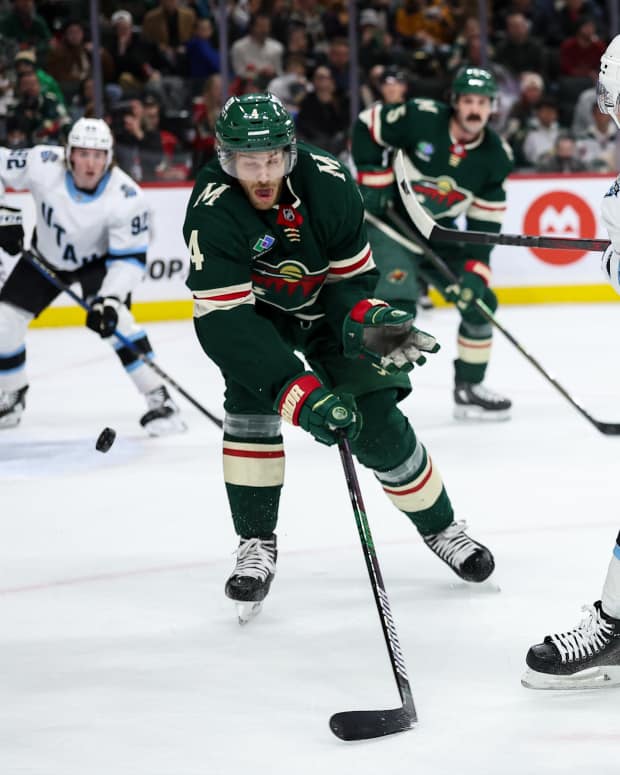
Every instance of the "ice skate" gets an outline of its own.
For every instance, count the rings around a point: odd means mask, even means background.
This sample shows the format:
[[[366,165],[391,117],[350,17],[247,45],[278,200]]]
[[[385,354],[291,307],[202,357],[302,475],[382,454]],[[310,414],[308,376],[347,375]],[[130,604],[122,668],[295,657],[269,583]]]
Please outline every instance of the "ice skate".
[[[25,395],[28,389],[27,385],[14,391],[0,391],[0,429],[6,429],[15,427],[20,423],[23,412],[25,408]]]
[[[170,396],[165,386],[161,385],[145,395],[148,411],[140,418],[140,423],[150,435],[156,437],[183,432],[188,428],[180,416],[180,410]]]
[[[268,539],[255,538],[241,538],[237,552],[237,561],[234,571],[226,582],[225,591],[226,595],[236,603],[239,624],[245,624],[259,614],[262,608],[262,603],[266,597],[275,574],[277,554],[276,534],[272,534]]]
[[[459,576],[466,581],[479,583],[487,579],[493,571],[495,566],[492,554],[486,547],[470,538],[465,532],[467,525],[463,520],[459,522],[453,522],[441,532],[430,535],[422,536],[427,546]]]
[[[544,641],[530,648],[526,657],[528,668],[520,681],[524,687],[535,689],[586,689],[616,686],[620,685],[620,619],[614,619],[603,612],[600,600],[591,605],[582,608],[588,614],[573,630],[545,637]]]
[[[509,399],[500,395],[480,384],[461,382],[456,382],[454,390],[454,397],[455,405],[453,414],[455,419],[466,420],[501,421],[510,419],[510,411],[512,403]]]

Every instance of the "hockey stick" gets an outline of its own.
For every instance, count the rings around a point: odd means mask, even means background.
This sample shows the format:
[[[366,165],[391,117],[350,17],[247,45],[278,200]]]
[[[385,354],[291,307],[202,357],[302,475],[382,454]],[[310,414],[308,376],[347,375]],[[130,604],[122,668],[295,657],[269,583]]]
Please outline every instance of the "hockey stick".
[[[173,379],[151,359],[139,351],[133,341],[115,329],[114,336],[142,362],[154,371],[205,416],[220,428],[224,427],[222,421],[210,412],[188,393]],[[29,251],[23,251],[22,257],[41,274],[54,286],[68,295],[81,307],[89,313],[91,306],[56,275],[54,271],[38,257]]]
[[[338,446],[364,556],[393,672],[402,702],[402,707],[384,710],[346,711],[333,714],[329,722],[332,732],[341,739],[349,741],[374,738],[405,731],[412,728],[417,721],[417,716],[405,665],[367,518],[359,484],[348,439],[342,434],[338,442]]]
[[[498,329],[537,370],[578,412],[601,432],[606,435],[620,435],[620,423],[605,422],[595,419],[578,401],[574,399],[562,385],[544,369],[537,359],[532,356],[498,320],[484,302],[478,299],[475,303],[478,309],[485,319]],[[401,231],[410,235],[412,239],[407,239],[400,233],[366,211],[365,218],[374,226],[403,246],[414,253],[421,251],[428,260],[449,282],[458,284],[458,278],[438,255],[425,243],[418,239],[412,234],[412,230],[397,213],[390,209],[389,215],[390,219]]]
[[[395,157],[393,167],[401,198],[409,216],[423,237],[428,240],[452,241],[466,244],[503,245],[540,248],[542,249],[603,251],[610,245],[610,241],[602,239],[568,238],[561,237],[516,235],[475,231],[463,231],[440,226],[426,211],[418,201],[406,173],[403,150],[399,150]]]

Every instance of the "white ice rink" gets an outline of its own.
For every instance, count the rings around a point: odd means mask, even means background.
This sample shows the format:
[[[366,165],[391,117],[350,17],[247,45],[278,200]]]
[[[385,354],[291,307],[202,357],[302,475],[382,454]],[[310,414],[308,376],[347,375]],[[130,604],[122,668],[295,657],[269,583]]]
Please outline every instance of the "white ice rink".
[[[442,473],[458,517],[467,519],[471,534],[494,550],[500,592],[461,583],[421,542],[411,524],[390,505],[370,473],[357,468],[419,715],[419,724],[412,732],[364,743],[342,743],[328,731],[328,718],[338,710],[395,707],[398,697],[376,612],[337,451],[317,444],[300,430],[286,427],[287,471],[281,506],[278,573],[261,616],[242,629],[223,590],[236,546],[222,479],[219,430],[180,397],[190,429],[185,435],[152,441],[137,424],[145,406],[106,345],[84,329],[34,329],[28,336],[30,390],[23,425],[0,435],[0,774],[7,775],[509,775],[619,773],[620,689],[578,692],[534,692],[519,685],[527,649],[549,632],[572,628],[581,618],[580,606],[598,599],[620,521],[617,484],[620,439],[601,435],[498,333],[487,384],[514,399],[514,420],[501,425],[460,425],[450,419],[456,314],[451,310],[436,310],[421,316],[419,324],[439,337],[444,349],[415,374],[415,392],[403,405]],[[497,315],[516,337],[598,419],[620,421],[620,307],[614,304],[505,308]],[[221,414],[221,377],[198,347],[190,321],[146,325],[161,366],[214,413]],[[95,439],[105,426],[116,428],[118,439],[107,455],[95,451]]]

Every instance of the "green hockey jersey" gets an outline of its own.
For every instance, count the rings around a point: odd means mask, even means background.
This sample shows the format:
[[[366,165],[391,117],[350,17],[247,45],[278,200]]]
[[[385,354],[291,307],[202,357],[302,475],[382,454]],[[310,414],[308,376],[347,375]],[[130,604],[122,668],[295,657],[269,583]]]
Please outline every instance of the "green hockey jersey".
[[[401,147],[404,151],[408,176],[420,202],[440,225],[454,228],[456,218],[464,216],[467,229],[499,233],[506,206],[504,181],[513,167],[511,150],[493,130],[487,127],[476,141],[466,144],[456,143],[449,131],[450,109],[447,105],[430,99],[415,98],[399,105],[375,104],[361,113],[354,126],[352,152],[360,186],[368,208],[381,217],[381,208],[391,201],[400,213],[406,216],[394,183],[390,150]],[[467,246],[467,256],[488,263],[491,247],[479,245]],[[433,242],[436,249],[447,248],[450,257],[463,250],[453,245],[442,246]],[[379,202],[379,208],[372,205]]]
[[[285,180],[278,205],[267,211],[255,210],[237,181],[225,173],[215,159],[200,171],[187,207],[183,231],[190,254],[190,269],[187,284],[193,294],[195,326],[203,349],[217,364],[224,374],[271,402],[285,381],[305,370],[303,362],[294,354],[290,331],[313,326],[315,321],[326,320],[340,344],[344,318],[359,300],[372,296],[378,276],[364,225],[362,197],[350,173],[336,158],[317,148],[299,143],[297,164]]]

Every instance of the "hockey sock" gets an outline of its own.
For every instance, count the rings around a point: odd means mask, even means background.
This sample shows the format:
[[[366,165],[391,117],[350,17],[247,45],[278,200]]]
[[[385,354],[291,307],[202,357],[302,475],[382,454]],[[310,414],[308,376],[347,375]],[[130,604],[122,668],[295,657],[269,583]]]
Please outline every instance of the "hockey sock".
[[[490,358],[492,342],[491,324],[473,325],[463,320],[459,326],[457,342],[458,358],[454,361],[455,371],[455,382],[479,383],[483,381],[488,362]]]
[[[161,385],[161,378],[138,357],[137,352],[149,358],[153,357],[153,351],[145,331],[139,331],[126,337],[133,342],[133,347],[127,346],[112,337],[114,349],[129,376],[136,386],[140,393],[146,394]]]
[[[620,532],[617,537],[604,584],[601,599],[603,609],[606,614],[616,619],[620,619]]]
[[[226,414],[224,425],[223,459],[225,484],[233,521],[237,534],[244,538],[257,537],[267,538],[274,532],[277,522],[280,495],[283,483],[285,458],[279,417],[267,415],[236,415]]]
[[[396,405],[396,390],[384,390],[358,397],[357,404],[364,418],[360,435],[352,444],[352,450],[362,464],[372,469],[382,485],[385,492],[397,508],[405,513],[423,535],[440,532],[453,521],[453,510],[439,473],[430,460],[423,445],[417,441],[414,432],[407,419]]]

